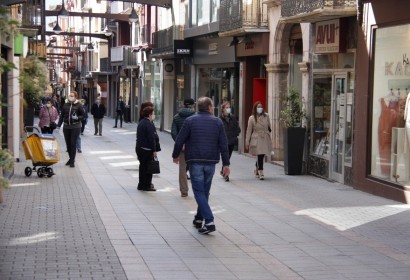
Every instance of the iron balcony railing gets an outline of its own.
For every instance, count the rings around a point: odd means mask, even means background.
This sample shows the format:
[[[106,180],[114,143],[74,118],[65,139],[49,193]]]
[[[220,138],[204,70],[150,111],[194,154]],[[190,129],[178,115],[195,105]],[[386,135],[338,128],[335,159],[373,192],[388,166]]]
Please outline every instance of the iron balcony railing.
[[[220,27],[219,29],[220,35],[224,35],[224,33],[234,32],[241,33],[252,32],[252,30],[264,29],[268,30],[268,9],[266,4],[263,4],[263,0],[255,0],[251,1],[247,0],[221,0],[220,5]]]
[[[301,14],[310,13],[323,10],[323,9],[342,10],[346,8],[357,8],[356,0],[287,0],[281,2],[281,17],[289,17],[296,16]]]
[[[183,39],[183,26],[173,26],[166,29],[158,31],[153,33],[152,40],[153,45],[151,46],[153,47],[152,52],[154,54],[158,54],[162,53],[171,52],[173,51],[174,40],[179,40]]]

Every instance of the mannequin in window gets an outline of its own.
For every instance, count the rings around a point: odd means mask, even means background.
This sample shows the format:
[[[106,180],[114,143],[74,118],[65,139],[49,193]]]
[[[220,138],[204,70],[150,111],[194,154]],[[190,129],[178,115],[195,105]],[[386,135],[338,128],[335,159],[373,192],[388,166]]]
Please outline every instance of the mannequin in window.
[[[410,92],[409,92],[406,99],[404,115],[405,124],[406,132],[406,136],[409,146],[410,144],[410,111],[409,113],[410,107]]]
[[[392,88],[386,96],[381,98],[381,114],[379,120],[378,132],[379,146],[379,153],[380,159],[381,171],[383,175],[390,175],[391,160],[392,128],[397,127],[399,116],[399,102],[400,98],[393,92]]]

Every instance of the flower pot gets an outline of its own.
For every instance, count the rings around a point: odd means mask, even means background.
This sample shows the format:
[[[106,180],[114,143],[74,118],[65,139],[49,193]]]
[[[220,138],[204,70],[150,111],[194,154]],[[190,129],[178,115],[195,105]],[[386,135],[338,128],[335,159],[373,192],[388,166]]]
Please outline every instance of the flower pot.
[[[284,170],[286,175],[301,175],[303,166],[303,156],[305,140],[306,133],[306,129],[301,127],[290,127],[288,128],[284,128],[283,132],[284,148]]]

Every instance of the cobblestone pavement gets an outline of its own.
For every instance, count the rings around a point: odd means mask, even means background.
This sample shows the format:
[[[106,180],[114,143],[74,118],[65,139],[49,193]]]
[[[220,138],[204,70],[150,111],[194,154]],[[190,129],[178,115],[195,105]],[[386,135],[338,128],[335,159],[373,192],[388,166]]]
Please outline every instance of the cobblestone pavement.
[[[62,160],[53,166],[57,175],[50,178],[38,178],[35,173],[30,177],[24,176],[24,167],[32,164],[22,159],[17,165],[11,189],[4,191],[5,203],[0,204],[0,279],[285,279],[410,279],[410,206],[358,191],[350,187],[309,176],[285,176],[281,166],[265,164],[265,181],[258,181],[252,174],[255,159],[234,153],[231,164],[231,182],[225,182],[216,172],[209,201],[216,217],[216,232],[207,236],[199,235],[192,225],[196,204],[191,191],[188,197],[181,199],[178,186],[178,166],[172,163],[171,152],[173,143],[169,133],[160,133],[162,150],[159,154],[161,174],[154,176],[153,182],[159,191],[148,193],[137,191],[138,163],[134,152],[136,124],[125,124],[123,128],[112,129],[113,119],[105,118],[103,136],[94,136],[89,127],[82,139],[83,153],[77,155],[76,169],[64,166],[66,155],[61,133],[56,135],[61,147]]]

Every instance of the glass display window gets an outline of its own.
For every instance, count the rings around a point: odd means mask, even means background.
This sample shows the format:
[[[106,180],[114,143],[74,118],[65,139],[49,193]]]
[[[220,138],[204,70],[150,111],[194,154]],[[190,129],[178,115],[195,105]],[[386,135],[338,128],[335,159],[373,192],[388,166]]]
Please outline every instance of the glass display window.
[[[315,74],[313,80],[313,106],[312,110],[313,131],[312,154],[323,157],[328,157],[330,152],[330,135],[331,117],[332,83],[332,74]]]
[[[410,24],[381,28],[375,30],[374,52],[373,87],[371,136],[371,175],[386,180],[401,184],[407,184],[410,180],[410,149],[409,145],[410,135],[410,113],[407,113],[409,102],[408,96],[410,89]]]

